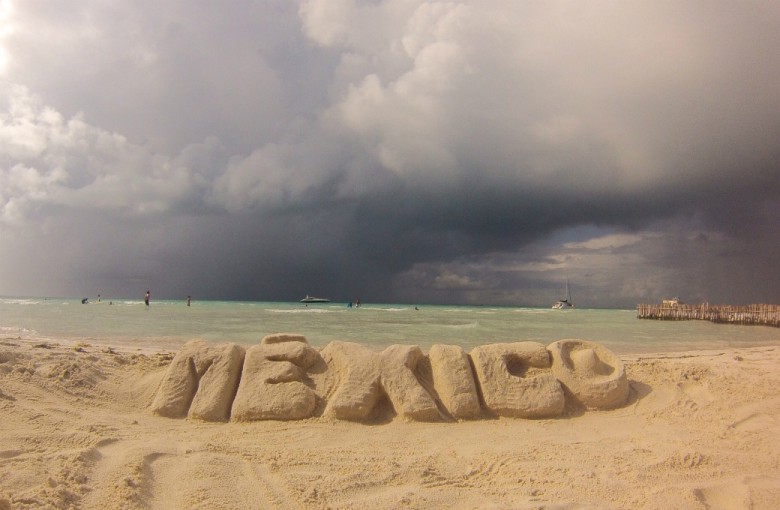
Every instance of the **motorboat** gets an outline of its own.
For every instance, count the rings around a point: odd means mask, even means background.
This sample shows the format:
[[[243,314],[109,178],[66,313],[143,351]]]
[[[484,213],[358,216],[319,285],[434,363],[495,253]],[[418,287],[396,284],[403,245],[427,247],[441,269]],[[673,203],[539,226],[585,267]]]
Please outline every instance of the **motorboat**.
[[[329,299],[323,298],[311,297],[313,296],[306,295],[306,297],[299,301],[302,303],[307,303],[305,304],[314,303],[329,303],[330,301]]]

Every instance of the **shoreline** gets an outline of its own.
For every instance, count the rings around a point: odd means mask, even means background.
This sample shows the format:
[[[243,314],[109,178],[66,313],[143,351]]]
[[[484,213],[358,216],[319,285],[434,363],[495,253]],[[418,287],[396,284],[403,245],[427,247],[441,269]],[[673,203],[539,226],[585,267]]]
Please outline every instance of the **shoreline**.
[[[109,342],[45,343],[3,338],[0,342],[0,412],[3,418],[0,440],[0,508],[66,508],[401,508],[659,508],[776,508],[780,502],[780,402],[780,347],[753,347],[621,355],[631,387],[630,401],[614,410],[573,413],[550,419],[495,418],[452,422],[418,422],[396,419],[380,424],[367,424],[316,417],[298,421],[214,422],[156,417],[148,409],[174,350],[129,348]]]
[[[191,340],[178,340],[173,343],[177,345],[163,346],[130,343],[126,341],[107,339],[93,339],[87,340],[40,338],[0,337],[0,347],[9,346],[71,349],[80,348],[94,348],[115,351],[112,353],[153,355],[158,354],[174,355],[189,341],[202,339],[195,338]],[[624,363],[642,360],[657,359],[679,359],[725,355],[733,352],[757,349],[771,351],[776,349],[780,351],[780,344],[757,344],[757,345],[693,349],[638,352],[614,352]],[[261,343],[259,338],[256,343],[237,343],[237,345],[248,347]],[[380,351],[385,347],[368,345],[370,349]],[[222,342],[216,343],[205,341],[210,345],[217,345],[235,342]],[[403,343],[397,345],[414,345],[410,343]],[[323,348],[314,346],[318,351]],[[427,354],[428,348],[422,350]]]

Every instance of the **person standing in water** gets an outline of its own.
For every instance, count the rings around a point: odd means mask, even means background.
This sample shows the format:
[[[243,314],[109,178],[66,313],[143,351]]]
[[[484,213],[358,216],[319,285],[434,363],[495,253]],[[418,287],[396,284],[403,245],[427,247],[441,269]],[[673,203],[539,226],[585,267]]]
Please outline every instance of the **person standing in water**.
[[[145,295],[144,302],[147,307],[149,306],[150,302],[150,292],[151,291],[147,290]]]
[[[191,306],[191,296],[188,295],[187,300],[187,305],[188,307]]]

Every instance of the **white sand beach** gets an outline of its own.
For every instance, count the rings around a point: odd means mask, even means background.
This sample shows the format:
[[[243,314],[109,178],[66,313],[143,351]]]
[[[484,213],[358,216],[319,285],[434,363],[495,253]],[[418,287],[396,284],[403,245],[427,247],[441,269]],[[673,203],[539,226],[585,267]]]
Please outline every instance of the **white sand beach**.
[[[472,508],[489,509],[773,509],[780,505],[780,347],[770,347],[649,355],[621,356],[630,385],[629,402],[613,410],[566,411],[562,417],[551,419],[495,418],[445,422],[419,422],[400,418],[369,424],[318,417],[294,421],[209,422],[155,416],[149,409],[175,352],[135,351],[118,345],[39,343],[7,338],[0,341],[0,509],[242,509],[249,508],[310,509]]]

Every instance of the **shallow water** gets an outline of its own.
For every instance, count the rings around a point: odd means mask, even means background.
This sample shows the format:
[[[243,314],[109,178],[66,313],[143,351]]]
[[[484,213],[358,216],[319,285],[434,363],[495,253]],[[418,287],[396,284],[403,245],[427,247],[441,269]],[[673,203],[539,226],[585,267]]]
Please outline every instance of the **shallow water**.
[[[321,347],[334,340],[351,341],[378,348],[394,344],[417,344],[425,350],[437,343],[460,345],[467,350],[482,344],[528,340],[547,343],[564,338],[578,338],[600,342],[617,353],[633,353],[780,345],[780,328],[715,324],[704,321],[658,321],[637,319],[634,310],[571,309],[567,310],[502,307],[428,306],[365,304],[359,308],[351,308],[339,303],[317,304],[208,301],[196,301],[189,308],[184,301],[154,301],[148,308],[139,300],[108,299],[84,305],[77,299],[0,298],[0,339],[14,338],[111,343],[131,346],[176,349],[188,340],[201,339],[211,342],[257,343],[266,334],[285,332],[304,334],[312,346]]]

